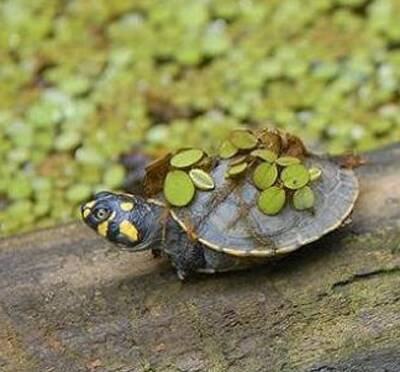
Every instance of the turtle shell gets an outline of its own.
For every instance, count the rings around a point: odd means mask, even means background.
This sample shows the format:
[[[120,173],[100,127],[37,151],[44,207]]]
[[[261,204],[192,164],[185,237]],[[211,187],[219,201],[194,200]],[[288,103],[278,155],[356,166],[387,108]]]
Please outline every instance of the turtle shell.
[[[302,162],[309,168],[318,166],[322,171],[322,177],[317,181],[313,182],[312,188],[315,195],[315,201],[313,211],[297,211],[288,202],[279,214],[272,216],[263,214],[256,205],[259,190],[253,185],[249,174],[236,178],[226,178],[225,174],[229,161],[222,160],[210,171],[215,183],[215,190],[204,192],[198,191],[190,204],[185,207],[170,209],[171,214],[181,227],[209,248],[235,256],[266,257],[289,253],[304,245],[317,240],[324,235],[339,227],[350,214],[358,195],[358,182],[353,170],[343,168],[333,161],[313,155],[307,155]],[[162,193],[157,197],[164,202]]]

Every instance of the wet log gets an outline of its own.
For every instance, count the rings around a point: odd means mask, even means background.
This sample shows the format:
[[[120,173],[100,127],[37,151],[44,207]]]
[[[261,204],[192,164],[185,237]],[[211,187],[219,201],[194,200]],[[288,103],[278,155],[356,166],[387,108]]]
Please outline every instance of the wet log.
[[[361,185],[361,194],[349,225],[277,262],[247,271],[197,277],[186,282],[180,282],[167,262],[163,258],[154,259],[149,252],[134,254],[118,251],[79,223],[75,223],[0,241],[0,371],[14,372],[35,371],[333,371],[400,371],[400,144],[365,155],[369,163],[357,170]]]

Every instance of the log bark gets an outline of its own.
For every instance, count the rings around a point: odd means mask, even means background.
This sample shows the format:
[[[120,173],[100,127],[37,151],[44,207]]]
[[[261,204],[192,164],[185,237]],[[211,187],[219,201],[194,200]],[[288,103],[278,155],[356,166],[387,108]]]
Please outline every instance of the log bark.
[[[187,282],[180,282],[165,259],[153,259],[150,253],[132,254],[118,251],[79,223],[75,223],[0,241],[0,371],[241,371],[400,371],[400,144],[366,155],[368,164],[357,170],[361,185],[361,195],[357,203],[351,224],[277,262],[247,271],[197,277]]]

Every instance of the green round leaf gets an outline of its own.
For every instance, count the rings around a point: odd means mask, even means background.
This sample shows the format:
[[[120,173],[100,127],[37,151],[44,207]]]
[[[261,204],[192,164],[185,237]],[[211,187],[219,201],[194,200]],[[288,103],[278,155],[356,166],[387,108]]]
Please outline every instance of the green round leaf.
[[[119,164],[114,164],[116,165],[111,165],[105,172],[103,176],[103,181],[107,188],[117,188],[123,183],[125,175],[125,170],[123,166]]]
[[[293,205],[295,209],[300,210],[304,210],[309,209],[313,207],[315,202],[315,198],[314,193],[310,187],[306,186],[296,191],[293,196]]]
[[[284,157],[279,157],[276,161],[277,164],[281,166],[286,167],[291,165],[300,164],[300,159],[294,157],[288,156],[282,156]]]
[[[80,142],[81,140],[81,136],[79,132],[70,130],[63,133],[58,136],[55,141],[54,146],[57,150],[64,151],[70,150],[77,146]]]
[[[230,136],[230,140],[233,145],[240,149],[247,150],[253,149],[257,144],[257,138],[247,130],[233,130]]]
[[[284,186],[290,189],[294,190],[299,189],[305,186],[310,180],[309,173],[307,168],[301,164],[297,164],[295,165],[291,165],[282,170],[281,179],[284,184]]]
[[[255,149],[257,150],[253,150],[251,153],[252,156],[257,157],[270,163],[274,163],[277,159],[277,154],[270,150],[264,149]]]
[[[209,174],[202,170],[197,168],[195,169],[190,170],[189,175],[194,184],[198,189],[203,190],[210,190],[214,189],[215,185],[213,179]]]
[[[27,199],[31,196],[33,189],[32,191],[32,186],[31,181],[26,177],[21,176],[23,175],[18,175],[11,180],[8,185],[8,197],[15,200],[22,199]]]
[[[276,165],[265,162],[259,164],[254,171],[253,176],[253,181],[256,187],[262,190],[266,189],[273,185],[276,181],[278,177],[278,170]]]
[[[227,176],[230,177],[236,176],[242,173],[247,169],[248,165],[247,161],[243,163],[237,164],[232,166],[227,169]]]
[[[173,167],[180,168],[186,168],[191,166],[195,164],[203,157],[204,153],[202,150],[198,149],[190,149],[186,150],[183,150],[178,153],[171,158],[170,163]]]
[[[230,160],[228,164],[230,165],[228,166],[231,166],[241,163],[245,162],[247,158],[247,155],[239,155],[235,157]]]
[[[232,157],[238,152],[238,148],[237,148],[228,140],[224,140],[226,141],[223,141],[219,149],[219,156],[224,159],[228,159]]]
[[[318,180],[321,176],[322,175],[322,171],[321,169],[316,167],[313,167],[309,169],[309,171],[310,181],[314,181]]]
[[[257,201],[257,205],[260,211],[265,214],[270,215],[276,215],[281,211],[285,204],[286,198],[285,191],[279,187],[273,186],[261,192]]]
[[[185,206],[190,203],[194,196],[195,192],[195,188],[190,178],[187,173],[181,170],[173,170],[168,173],[165,179],[163,189],[165,198],[171,205],[179,207]]]
[[[36,217],[42,217],[48,214],[50,210],[50,204],[48,201],[44,200],[45,201],[38,201],[34,206],[33,212]]]
[[[81,183],[79,183],[72,186],[67,190],[66,195],[66,199],[71,202],[80,202],[86,199],[90,196],[91,192],[91,190],[90,185],[85,184]]]

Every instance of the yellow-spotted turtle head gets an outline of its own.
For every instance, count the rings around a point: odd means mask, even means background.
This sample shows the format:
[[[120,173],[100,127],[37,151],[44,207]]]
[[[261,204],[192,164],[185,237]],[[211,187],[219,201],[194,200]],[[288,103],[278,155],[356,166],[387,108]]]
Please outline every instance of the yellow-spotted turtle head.
[[[115,243],[122,245],[131,250],[137,251],[145,249],[158,240],[159,230],[157,214],[158,207],[149,204],[143,198],[129,194],[104,191],[95,194],[93,200],[89,201],[81,206],[81,213],[83,221],[100,235]]]

